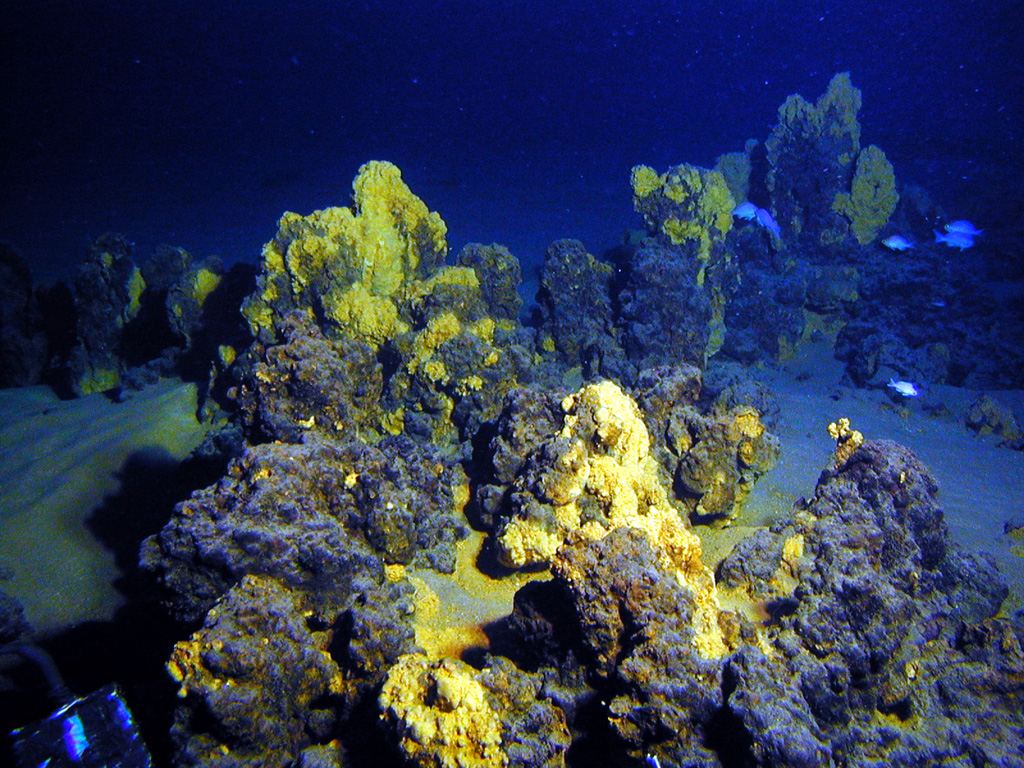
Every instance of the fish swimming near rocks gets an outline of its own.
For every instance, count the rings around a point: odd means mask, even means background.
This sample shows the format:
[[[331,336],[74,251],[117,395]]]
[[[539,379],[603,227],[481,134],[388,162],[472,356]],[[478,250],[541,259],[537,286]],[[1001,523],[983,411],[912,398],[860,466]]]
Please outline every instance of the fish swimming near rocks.
[[[914,244],[913,242],[900,235],[893,235],[883,240],[882,245],[891,250],[896,251],[901,251],[913,248]]]
[[[937,230],[933,230],[936,243],[944,243],[949,247],[955,247],[962,251],[974,245],[973,236],[963,232],[955,231],[951,231],[945,234],[942,233]]]
[[[984,230],[976,228],[970,221],[964,220],[958,220],[946,224],[944,228],[949,233],[962,233],[973,237],[982,234]]]
[[[894,390],[903,397],[917,397],[919,394],[917,387],[911,382],[901,380],[897,381],[890,378],[887,387]]]
[[[758,208],[752,202],[743,202],[735,207],[732,212],[732,216],[738,218],[745,220],[754,220],[756,217]]]
[[[781,231],[779,226],[770,212],[762,208],[757,208],[755,215],[756,220],[759,225],[773,233],[777,237],[781,239]]]

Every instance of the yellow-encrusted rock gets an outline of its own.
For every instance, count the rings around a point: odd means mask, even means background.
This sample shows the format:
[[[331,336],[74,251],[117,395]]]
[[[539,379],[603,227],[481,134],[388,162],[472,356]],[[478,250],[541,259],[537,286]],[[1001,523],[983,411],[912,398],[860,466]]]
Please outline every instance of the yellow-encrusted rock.
[[[851,428],[849,419],[844,417],[828,425],[829,435],[837,442],[833,458],[836,467],[842,467],[864,442],[864,437],[862,433]]]
[[[461,401],[470,400],[481,421],[495,416],[505,391],[515,385],[519,359],[503,350],[517,326],[506,318],[503,332],[498,334],[499,324],[489,313],[488,297],[480,280],[500,265],[518,274],[518,265],[511,254],[492,262],[467,256],[464,265],[444,267],[447,226],[404,183],[398,168],[387,162],[373,161],[363,165],[353,183],[353,207],[330,207],[307,215],[283,214],[276,237],[264,246],[262,268],[256,291],[245,300],[242,312],[262,346],[280,345],[297,313],[309,318],[330,343],[353,340],[365,343],[376,354],[386,347],[395,367],[383,397],[388,412],[377,431],[397,434],[410,427],[441,445],[461,438],[450,417]]]
[[[189,283],[189,287],[195,300],[199,307],[202,307],[208,297],[220,284],[223,276],[205,266],[196,270],[193,274]]]
[[[631,178],[635,208],[645,219],[650,230],[663,233],[675,244],[697,241],[699,258],[705,265],[711,260],[711,244],[723,239],[732,227],[732,211],[735,207],[735,202],[721,173],[686,164],[671,167],[666,173],[659,175],[646,165],[633,167]]]
[[[510,567],[549,565],[568,536],[576,533],[596,541],[617,528],[630,527],[643,530],[658,555],[659,564],[693,592],[695,602],[694,625],[698,650],[706,657],[718,657],[727,652],[718,623],[719,610],[713,572],[703,563],[701,541],[669,500],[669,494],[658,478],[657,466],[649,454],[650,438],[638,405],[612,381],[605,381],[585,386],[562,402],[565,423],[549,445],[566,447],[554,459],[550,472],[537,483],[540,500],[555,507],[552,520],[519,515],[508,520],[497,537],[499,556]]]
[[[447,251],[445,222],[407,188],[396,165],[381,161],[372,161],[362,166],[353,184],[354,208],[335,207],[316,211],[307,216],[287,212],[280,218],[278,235],[263,247],[263,269],[256,292],[246,300],[242,310],[253,332],[264,341],[277,341],[278,330],[275,326],[292,309],[307,307],[322,311],[334,332],[362,340],[375,346],[403,329],[398,319],[398,306],[411,282],[422,279],[439,266]],[[468,278],[460,273],[451,280],[464,283]]]
[[[855,173],[851,185],[850,191],[837,193],[832,206],[833,210],[848,220],[851,232],[860,245],[870,244],[895,211],[899,199],[893,167],[879,147],[871,144],[858,153]]]
[[[408,330],[408,325],[401,320],[398,308],[389,297],[373,295],[363,283],[356,283],[339,292],[333,292],[322,298],[323,313],[343,335],[364,341],[376,349],[389,339]]]
[[[398,732],[400,747],[411,762],[424,768],[489,768],[508,765],[508,755],[503,751],[501,721],[489,702],[488,692],[477,679],[478,671],[460,660],[448,659],[432,661],[422,654],[405,654],[389,670],[378,700],[383,718]]]
[[[724,241],[732,226],[732,213],[736,204],[724,177],[719,172],[681,163],[660,175],[647,166],[634,166],[631,178],[635,211],[644,217],[649,233],[663,235],[675,246],[684,259],[693,263],[696,268],[695,284],[708,292],[712,308],[706,357],[715,354],[724,339],[725,296],[723,280],[733,258]]]

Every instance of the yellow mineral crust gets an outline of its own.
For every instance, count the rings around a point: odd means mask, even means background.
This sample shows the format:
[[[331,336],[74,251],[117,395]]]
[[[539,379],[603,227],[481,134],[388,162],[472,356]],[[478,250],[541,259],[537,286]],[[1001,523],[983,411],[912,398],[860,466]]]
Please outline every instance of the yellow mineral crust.
[[[663,178],[653,169],[647,166],[639,165],[633,168],[631,174],[631,185],[636,196],[640,198],[644,198],[661,189],[663,182]]]
[[[795,574],[799,561],[803,558],[804,554],[805,539],[803,535],[798,533],[787,538],[784,543],[782,562],[791,572]]]
[[[180,288],[173,293],[179,293],[174,301],[168,303],[177,317],[182,317],[185,312],[185,303],[190,300],[194,303],[197,308],[202,308],[210,294],[219,287],[222,277],[218,273],[207,267],[202,267],[192,270],[187,280],[179,284]]]
[[[425,296],[431,294],[439,285],[452,285],[470,288],[480,288],[480,282],[475,270],[469,267],[459,267],[451,266],[440,270],[429,278],[411,287],[410,297]]]
[[[779,564],[770,581],[772,588],[780,595],[791,595],[799,583],[799,565],[804,556],[805,539],[803,534],[797,533],[784,540],[782,555]]]
[[[521,568],[550,562],[565,539],[567,530],[551,530],[531,520],[514,518],[507,523],[500,534],[499,541],[502,562],[512,567]]]
[[[718,623],[719,608],[713,572],[703,563],[701,541],[669,500],[668,493],[659,480],[655,461],[649,456],[650,436],[637,404],[611,380],[588,385],[564,399],[565,423],[558,437],[572,440],[570,449],[555,461],[561,482],[550,489],[545,487],[545,500],[555,506],[556,531],[528,518],[512,518],[497,537],[501,560],[514,567],[551,563],[564,540],[575,532],[596,541],[617,528],[632,527],[644,531],[663,568],[676,575],[678,581],[692,591],[696,604],[694,622],[697,649],[706,657],[719,657],[727,652]],[[584,501],[599,506],[607,523],[592,519],[582,522],[580,510]]]
[[[409,760],[424,768],[482,768],[508,765],[508,756],[502,749],[502,731],[499,717],[489,702],[487,690],[476,678],[477,670],[465,663],[456,659],[429,660],[424,654],[405,654],[389,670],[378,700],[383,717],[399,734],[401,748]]]
[[[335,207],[319,210],[305,216],[288,212],[281,217],[277,236],[263,247],[263,268],[256,293],[245,302],[242,310],[254,333],[276,338],[275,313],[288,311],[277,304],[287,297],[289,306],[321,306],[342,333],[378,346],[382,339],[406,330],[399,326],[396,302],[403,299],[409,285],[422,277],[421,263],[426,256],[439,263],[446,253],[446,224],[408,189],[397,166],[384,161],[372,161],[362,166],[353,184],[355,208]],[[450,282],[465,283],[470,279],[461,273],[450,276]]]
[[[850,191],[837,193],[831,208],[847,219],[852,233],[860,245],[867,245],[873,241],[895,211],[899,200],[893,167],[880,148],[871,144],[858,154],[855,174],[851,183]]]
[[[649,227],[660,230],[677,245],[691,239],[700,242],[700,254],[703,261],[708,262],[711,242],[723,239],[732,227],[732,213],[735,203],[724,178],[720,173],[685,164],[672,168],[660,175],[648,166],[637,166],[632,169],[631,180],[637,210],[646,218]],[[646,209],[645,201],[658,193],[677,205],[675,214],[662,219]]]
[[[400,170],[390,162],[372,161],[362,166],[353,184],[355,205],[360,214],[356,230],[363,262],[362,282],[369,282],[374,293],[388,295],[395,292],[417,269],[425,247],[443,255],[447,250],[446,240],[447,228],[438,213],[429,211],[426,205],[412,193],[402,179]]]
[[[462,330],[462,325],[458,317],[453,312],[444,312],[434,316],[428,321],[427,325],[417,336],[414,343],[411,359],[407,363],[410,373],[414,373],[418,367],[430,359],[438,347],[457,336]]]
[[[136,316],[141,308],[141,297],[146,287],[146,282],[137,266],[133,271],[128,283],[128,303],[124,309],[120,321],[122,324],[128,322]]]
[[[591,451],[603,453],[612,456],[622,465],[635,466],[648,457],[650,442],[648,432],[637,404],[612,381],[603,381],[584,387],[563,401],[562,406],[567,415],[561,436],[568,437],[577,436],[580,431],[586,432]]]
[[[179,641],[173,648],[171,658],[166,664],[166,669],[173,680],[180,685],[177,694],[180,698],[187,697],[189,689],[189,681],[205,677],[207,687],[212,687],[213,678],[202,664],[201,655],[203,648],[196,635],[192,639]]]
[[[733,420],[729,427],[729,439],[735,443],[743,438],[754,439],[761,437],[766,429],[760,419],[760,415],[756,408],[748,406],[742,406],[735,412]]]
[[[864,437],[861,432],[851,429],[849,419],[844,417],[828,425],[828,433],[837,442],[833,457],[835,466],[841,468],[864,442]]]
[[[357,283],[340,292],[327,295],[322,300],[325,314],[345,335],[365,341],[377,350],[385,341],[410,329],[400,318],[398,308],[389,298],[371,294],[364,284]]]
[[[107,391],[117,387],[120,382],[120,372],[115,368],[107,368],[101,367],[97,368],[90,366],[77,383],[77,389],[83,395]]]

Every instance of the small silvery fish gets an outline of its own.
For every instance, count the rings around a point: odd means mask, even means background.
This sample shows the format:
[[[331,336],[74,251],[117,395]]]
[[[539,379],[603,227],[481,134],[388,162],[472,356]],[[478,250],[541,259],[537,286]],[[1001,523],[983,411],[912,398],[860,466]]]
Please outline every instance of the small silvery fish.
[[[985,230],[977,229],[970,221],[964,220],[958,220],[945,224],[945,230],[949,233],[962,233],[973,237],[981,234]]]
[[[761,208],[757,208],[755,214],[757,223],[770,231],[777,237],[781,238],[781,233],[780,228],[774,219],[771,213],[765,209]]]
[[[952,231],[946,234],[941,233],[934,229],[935,239],[937,243],[944,243],[949,247],[955,247],[962,251],[973,246],[973,237],[969,234],[956,231]]]
[[[882,245],[891,250],[896,251],[901,251],[913,248],[914,244],[902,236],[898,235],[893,235],[883,240]]]
[[[906,381],[898,381],[890,379],[887,386],[895,391],[904,397],[916,397],[920,394],[917,388],[913,383]]]
[[[757,208],[753,203],[747,202],[743,202],[735,207],[731,216],[745,220],[753,220],[756,218]]]

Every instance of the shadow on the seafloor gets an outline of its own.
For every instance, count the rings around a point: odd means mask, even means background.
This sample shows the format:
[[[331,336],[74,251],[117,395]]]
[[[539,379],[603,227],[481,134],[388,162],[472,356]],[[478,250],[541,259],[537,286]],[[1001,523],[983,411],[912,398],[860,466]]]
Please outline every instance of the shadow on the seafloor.
[[[110,621],[88,621],[36,640],[51,655],[71,692],[83,696],[113,681],[119,685],[158,767],[171,764],[170,726],[177,690],[163,668],[177,639],[188,635],[192,628],[171,619],[161,604],[155,585],[138,569],[138,555],[142,539],[159,531],[169,518],[175,504],[221,475],[225,467],[215,462],[179,461],[162,449],[146,449],[134,452],[118,473],[121,487],[90,514],[86,522],[91,532],[114,556],[120,575],[114,584],[125,600]],[[47,687],[35,672],[22,666],[1,672],[11,686],[0,691],[0,731],[6,732],[47,716],[54,706],[47,698]],[[0,745],[0,764],[15,764],[6,742]]]
[[[89,531],[113,554],[121,576],[115,584],[129,602],[138,596],[138,590],[146,588],[147,580],[141,577],[138,568],[139,552],[142,541],[147,537],[158,532],[169,519],[175,505],[186,498],[192,491],[210,484],[220,477],[226,467],[223,462],[204,463],[193,459],[180,462],[162,448],[151,447],[133,451],[117,474],[121,486],[117,493],[104,499],[103,503],[92,511],[86,521]]]

